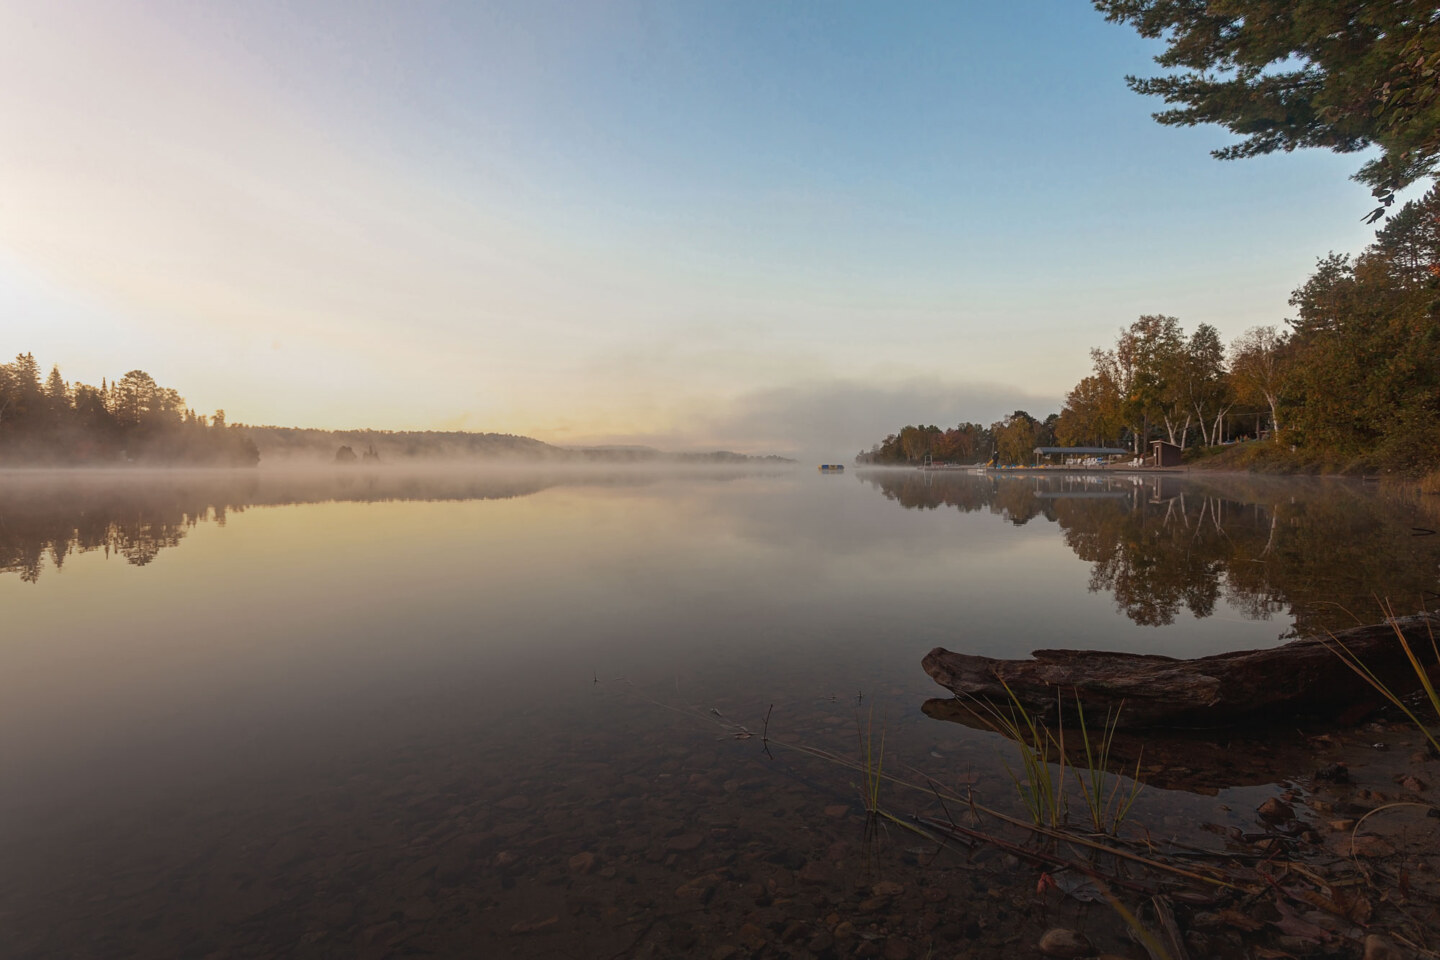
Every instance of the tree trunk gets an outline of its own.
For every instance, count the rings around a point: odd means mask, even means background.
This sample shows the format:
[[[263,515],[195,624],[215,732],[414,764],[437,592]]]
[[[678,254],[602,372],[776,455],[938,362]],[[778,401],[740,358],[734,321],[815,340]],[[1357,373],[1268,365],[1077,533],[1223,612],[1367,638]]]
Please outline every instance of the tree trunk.
[[[1378,698],[1335,651],[1338,640],[1390,688],[1401,697],[1420,685],[1396,635],[1428,648],[1432,631],[1440,622],[1440,614],[1423,614],[1336,633],[1331,637],[1299,639],[1270,649],[1242,651],[1188,660],[1154,655],[1072,650],[1038,650],[1027,660],[1000,660],[934,648],[921,662],[928,675],[958,696],[1009,709],[1012,697],[1033,713],[1053,721],[1059,713],[1073,715],[1077,698],[1091,719],[1123,704],[1119,724],[1131,728],[1155,725],[1224,726],[1261,714],[1337,714],[1353,704]]]

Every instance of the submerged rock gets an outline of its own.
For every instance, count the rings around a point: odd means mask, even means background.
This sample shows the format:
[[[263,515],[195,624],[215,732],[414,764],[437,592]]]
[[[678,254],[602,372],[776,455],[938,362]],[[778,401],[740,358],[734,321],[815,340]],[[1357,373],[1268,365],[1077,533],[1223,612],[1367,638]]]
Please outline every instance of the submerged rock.
[[[1092,956],[1095,951],[1088,939],[1078,932],[1064,928],[1052,928],[1040,938],[1038,946],[1041,953],[1048,957],[1075,959]]]
[[[1278,798],[1272,797],[1263,802],[1257,810],[1258,817],[1273,822],[1285,822],[1295,819],[1294,811],[1291,806]]]
[[[1387,939],[1378,935],[1372,934],[1365,937],[1363,960],[1402,960],[1406,956]]]
[[[697,849],[704,841],[703,835],[696,833],[686,833],[670,838],[666,843],[666,849],[673,852],[688,852]]]

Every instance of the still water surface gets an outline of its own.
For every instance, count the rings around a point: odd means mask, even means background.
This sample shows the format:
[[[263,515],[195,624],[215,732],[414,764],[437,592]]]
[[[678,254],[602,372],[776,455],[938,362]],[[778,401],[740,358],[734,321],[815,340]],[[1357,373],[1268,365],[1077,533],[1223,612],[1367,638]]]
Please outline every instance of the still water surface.
[[[925,717],[922,701],[944,694],[918,668],[931,646],[1016,658],[1040,646],[1094,647],[1191,656],[1272,644],[1294,633],[1374,618],[1376,596],[1413,608],[1436,598],[1440,543],[1425,503],[1340,481],[1151,478],[1002,478],[892,471],[820,477],[807,471],[650,473],[376,472],[0,476],[0,956],[707,956],[732,945],[743,955],[850,956],[854,945],[827,939],[837,916],[859,916],[863,936],[897,954],[1013,938],[1030,909],[995,892],[1025,879],[1013,864],[931,856],[902,834],[877,845],[864,842],[854,773],[790,749],[796,745],[855,756],[859,725],[884,726],[887,762],[1003,805],[1011,794],[997,737]],[[1153,790],[1146,799],[1157,824],[1213,801]],[[879,907],[862,895],[882,876],[926,895]],[[781,749],[767,757],[762,729]]]

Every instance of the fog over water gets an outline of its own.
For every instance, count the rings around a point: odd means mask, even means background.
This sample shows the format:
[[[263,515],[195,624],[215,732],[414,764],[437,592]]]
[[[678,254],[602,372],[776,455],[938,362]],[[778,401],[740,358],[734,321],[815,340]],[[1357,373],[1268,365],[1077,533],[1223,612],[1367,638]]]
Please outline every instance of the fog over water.
[[[464,867],[465,890],[496,888],[468,920],[502,937],[507,897],[544,894],[544,868],[516,879],[490,865],[508,847],[505,799],[522,795],[526,810],[609,810],[605,824],[698,824],[682,796],[669,808],[665,783],[764,780],[767,768],[708,711],[758,732],[772,703],[772,735],[854,744],[854,700],[886,716],[896,756],[965,756],[973,769],[997,770],[989,736],[923,717],[920,702],[943,694],[918,667],[931,646],[1016,658],[1046,645],[1194,655],[1273,644],[1294,630],[1346,622],[1338,607],[1389,595],[1402,608],[1435,590],[1440,542],[1422,505],[1350,483],[1161,478],[1002,478],[900,471],[821,476],[808,469],[536,469],[411,471],[398,468],[101,475],[7,474],[0,480],[0,771],[0,897],[17,943],[61,943],[66,909],[122,955],[239,936],[270,944],[255,911],[285,909],[299,931],[320,907],[285,887],[338,862],[402,871],[416,838],[452,830],[481,852]],[[614,860],[582,827],[547,820],[526,835],[562,859],[590,848]],[[160,895],[155,884],[188,888],[152,927],[136,926],[133,912]],[[648,776],[644,811],[626,808],[624,777]],[[264,856],[303,825],[304,851],[269,862]],[[148,886],[125,887],[143,848]],[[253,906],[247,870],[274,896]],[[351,890],[348,911],[382,910]],[[706,849],[722,857],[726,839],[706,832]],[[767,806],[765,830],[787,822]],[[644,869],[685,869],[658,858]]]

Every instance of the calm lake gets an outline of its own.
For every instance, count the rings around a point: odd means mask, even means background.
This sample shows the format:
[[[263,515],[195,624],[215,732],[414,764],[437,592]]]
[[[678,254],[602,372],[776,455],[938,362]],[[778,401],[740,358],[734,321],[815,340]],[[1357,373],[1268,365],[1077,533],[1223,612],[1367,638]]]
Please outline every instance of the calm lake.
[[[301,472],[0,475],[0,957],[664,957],[992,955],[1043,919],[1018,892],[1035,874],[997,851],[937,852],[903,830],[866,834],[857,773],[817,752],[855,760],[866,728],[884,739],[885,768],[1016,806],[1000,737],[926,716],[923,702],[948,695],[921,672],[920,659],[933,646],[1014,658],[1047,645],[1143,651],[1186,657],[1273,644],[1299,632],[1379,620],[1378,597],[1407,613],[1440,597],[1440,539],[1434,506],[1352,481],[1100,476],[989,478],[958,473],[761,471],[415,472],[392,468]],[[1295,772],[1277,765],[1264,775],[1180,790],[1146,788],[1136,814],[1158,830],[1185,818],[1226,816]],[[923,810],[931,799],[898,789],[884,799],[899,813]]]

